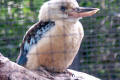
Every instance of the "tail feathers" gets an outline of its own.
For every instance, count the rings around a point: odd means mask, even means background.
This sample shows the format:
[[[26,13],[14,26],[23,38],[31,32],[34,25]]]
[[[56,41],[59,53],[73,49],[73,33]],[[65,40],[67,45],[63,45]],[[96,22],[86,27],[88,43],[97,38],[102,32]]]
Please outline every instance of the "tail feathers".
[[[27,61],[27,59],[26,55],[21,54],[21,55],[18,56],[17,61],[16,63],[20,65],[25,65]]]

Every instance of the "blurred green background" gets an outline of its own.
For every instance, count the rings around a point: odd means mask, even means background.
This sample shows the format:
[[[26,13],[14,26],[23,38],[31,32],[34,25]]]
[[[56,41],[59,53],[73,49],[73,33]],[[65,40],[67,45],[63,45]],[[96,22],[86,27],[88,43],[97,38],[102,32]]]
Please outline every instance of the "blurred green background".
[[[78,2],[80,6],[91,7],[96,7],[101,9],[97,14],[91,17],[84,18],[79,21],[84,25],[85,35],[80,49],[79,52],[70,68],[93,75],[102,79],[103,80],[120,80],[120,0],[78,0]],[[0,51],[3,55],[7,57],[13,61],[15,61],[19,53],[19,50],[22,39],[25,33],[32,25],[38,21],[38,15],[40,7],[46,0],[0,0]]]

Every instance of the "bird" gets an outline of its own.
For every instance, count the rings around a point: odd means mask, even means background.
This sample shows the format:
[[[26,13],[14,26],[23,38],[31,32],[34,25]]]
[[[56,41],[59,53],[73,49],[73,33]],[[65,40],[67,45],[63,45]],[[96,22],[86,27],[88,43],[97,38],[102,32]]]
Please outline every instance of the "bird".
[[[91,16],[93,15],[101,9],[97,8],[81,7],[80,7],[77,2],[76,0],[49,0],[42,5],[40,9],[38,18],[39,18],[38,22],[37,22],[31,27],[29,29],[26,33],[23,39],[20,49],[20,53],[17,59],[17,64],[18,64],[26,68],[32,70],[36,70],[40,68],[38,67],[42,67],[46,70],[52,72],[61,73],[65,71],[72,63],[80,47],[82,40],[84,36],[84,32],[83,27],[79,20],[79,19],[83,19],[81,18]]]

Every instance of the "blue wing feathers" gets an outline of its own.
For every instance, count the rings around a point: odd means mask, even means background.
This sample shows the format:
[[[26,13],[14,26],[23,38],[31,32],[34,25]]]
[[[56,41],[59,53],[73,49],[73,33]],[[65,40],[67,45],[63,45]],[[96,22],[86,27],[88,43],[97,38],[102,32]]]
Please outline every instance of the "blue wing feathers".
[[[43,33],[44,34],[56,24],[53,22],[45,22],[41,24],[40,22],[38,23],[30,30],[28,32],[25,36],[23,42],[21,46],[21,49],[20,54],[17,60],[17,63],[20,65],[25,65],[25,64],[27,61],[27,57],[26,57],[29,51],[34,44],[38,44],[36,43],[43,37]]]

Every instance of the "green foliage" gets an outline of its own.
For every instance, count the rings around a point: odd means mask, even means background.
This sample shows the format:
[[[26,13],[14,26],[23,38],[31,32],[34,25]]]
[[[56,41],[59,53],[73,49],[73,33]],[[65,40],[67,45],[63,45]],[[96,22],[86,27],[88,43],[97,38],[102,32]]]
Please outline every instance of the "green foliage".
[[[0,52],[4,53],[4,55],[8,57],[12,60],[15,61],[17,56],[18,56],[19,52],[20,45],[22,41],[22,39],[25,33],[31,25],[32,26],[37,20],[38,22],[38,15],[40,7],[43,3],[46,0],[24,0],[26,1],[18,0],[1,0],[0,3],[1,4],[0,7]]]

